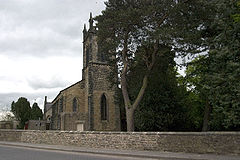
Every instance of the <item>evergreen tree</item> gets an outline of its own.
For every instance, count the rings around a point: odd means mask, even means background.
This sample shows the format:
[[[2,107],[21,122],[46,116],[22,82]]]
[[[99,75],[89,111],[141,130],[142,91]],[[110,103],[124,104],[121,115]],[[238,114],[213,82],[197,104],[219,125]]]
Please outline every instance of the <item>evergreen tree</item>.
[[[240,77],[240,56],[239,52],[240,48],[240,22],[238,18],[240,11],[240,2],[236,0],[231,1],[225,0],[215,0],[213,4],[215,7],[216,13],[214,21],[211,24],[211,29],[216,31],[213,36],[213,38],[208,41],[208,45],[210,46],[210,50],[208,55],[208,59],[209,63],[207,67],[209,72],[205,75],[206,77],[206,83],[205,88],[209,89],[209,97],[213,107],[212,119],[211,124],[213,130],[240,130],[240,85],[239,81]]]
[[[210,130],[240,130],[240,91],[240,86],[238,82],[240,73],[240,59],[239,55],[240,43],[239,41],[240,37],[240,22],[238,18],[240,11],[240,2],[236,0],[231,1],[225,0],[213,0],[206,2],[211,9],[210,11],[209,18],[213,21],[203,24],[206,29],[202,35],[208,50],[207,54],[199,57],[188,65],[186,79],[188,84],[190,84],[192,93],[198,96],[198,102],[205,106],[203,120],[203,131],[207,131],[209,127],[208,120],[210,123]]]
[[[17,102],[12,102],[11,109],[11,110],[16,118],[16,119],[20,121],[19,128],[22,129],[24,128],[25,122],[26,122],[30,119],[31,115],[31,109],[30,104],[26,98],[22,97],[20,98],[19,98]]]
[[[15,104],[14,100],[11,104],[11,112],[15,115],[16,115]]]
[[[43,118],[43,114],[41,109],[39,107],[37,103],[34,103],[31,109],[31,119],[34,120],[38,120]]]
[[[145,92],[144,96],[139,106],[136,110],[135,117],[135,125],[137,131],[178,131],[195,130],[188,114],[188,107],[186,104],[186,96],[187,92],[184,87],[178,86],[177,77],[177,73],[175,67],[176,65],[174,61],[175,53],[170,51],[169,47],[165,50],[168,52],[167,56],[161,57],[156,56],[156,62],[154,68],[151,73],[149,77],[149,83],[148,87]],[[136,79],[142,79],[143,74],[139,74],[140,72],[144,72],[145,68],[144,67],[138,58],[131,69],[131,71],[128,75],[129,86],[127,87],[131,88],[130,92],[130,98],[135,100],[135,98],[140,87],[141,87],[139,83],[136,83]]]

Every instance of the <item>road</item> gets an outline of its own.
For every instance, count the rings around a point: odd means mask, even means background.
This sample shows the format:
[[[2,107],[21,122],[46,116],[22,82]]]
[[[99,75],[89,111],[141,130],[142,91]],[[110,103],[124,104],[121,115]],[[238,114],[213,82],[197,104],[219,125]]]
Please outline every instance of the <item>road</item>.
[[[51,150],[37,149],[21,147],[8,146],[0,145],[0,160],[157,160],[155,159],[138,158],[130,157],[113,156],[109,155],[103,155],[83,153],[70,152],[60,151]]]

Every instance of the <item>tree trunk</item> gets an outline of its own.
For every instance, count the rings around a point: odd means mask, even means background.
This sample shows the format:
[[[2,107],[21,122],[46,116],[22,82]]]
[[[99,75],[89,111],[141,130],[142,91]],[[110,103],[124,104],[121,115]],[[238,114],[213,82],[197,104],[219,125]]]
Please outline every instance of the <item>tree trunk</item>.
[[[131,103],[128,92],[127,85],[127,81],[126,76],[128,69],[128,59],[127,55],[128,49],[128,31],[127,34],[125,36],[124,43],[124,47],[122,52],[123,60],[123,67],[121,75],[121,88],[124,101],[125,108],[126,112],[127,128],[128,133],[129,132],[133,132],[134,130],[134,113],[139,104],[142,99],[147,86],[148,78],[148,74],[152,69],[155,62],[155,57],[158,50],[158,44],[157,42],[154,46],[154,52],[151,53],[151,60],[148,64],[147,62],[147,67],[148,73],[144,75],[144,76],[141,88],[133,104]]]
[[[128,133],[129,132],[133,132],[134,130],[134,111],[131,107],[130,109],[127,109],[126,112],[127,128]]]
[[[202,131],[203,132],[209,131],[209,125],[210,115],[211,109],[209,103],[209,102],[207,99],[206,102],[204,112],[203,124]]]
[[[126,85],[127,84],[126,81],[125,75],[122,75],[122,79],[121,84],[122,88],[122,92],[124,100],[125,107],[126,113],[127,127],[127,131],[129,132],[133,132],[134,130],[134,115],[135,111],[138,106],[140,102],[143,97],[143,95],[147,86],[148,78],[148,77],[146,74],[144,77],[142,86],[140,90],[136,99],[135,100],[133,105],[131,104],[128,93]]]

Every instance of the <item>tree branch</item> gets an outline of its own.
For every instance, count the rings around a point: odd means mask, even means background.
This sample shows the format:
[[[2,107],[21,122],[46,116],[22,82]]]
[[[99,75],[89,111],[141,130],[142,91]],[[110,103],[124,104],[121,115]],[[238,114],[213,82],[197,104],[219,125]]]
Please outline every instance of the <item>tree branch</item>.
[[[135,100],[134,104],[133,105],[133,110],[135,110],[139,104],[143,97],[145,91],[147,87],[148,79],[148,74],[146,74],[143,79],[143,83],[141,88],[136,99]]]

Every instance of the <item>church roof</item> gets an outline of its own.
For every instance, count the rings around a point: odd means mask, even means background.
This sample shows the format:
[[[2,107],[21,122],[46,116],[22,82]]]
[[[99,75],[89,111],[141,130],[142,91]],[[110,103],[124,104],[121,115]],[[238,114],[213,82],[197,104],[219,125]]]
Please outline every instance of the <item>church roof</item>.
[[[75,85],[82,84],[80,83],[84,81],[82,80],[80,81],[79,81],[75,83],[64,89],[59,92],[59,93],[54,99],[51,104],[53,104],[56,99],[60,96],[60,94],[66,90],[67,90],[75,86]]]

